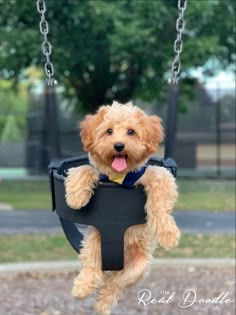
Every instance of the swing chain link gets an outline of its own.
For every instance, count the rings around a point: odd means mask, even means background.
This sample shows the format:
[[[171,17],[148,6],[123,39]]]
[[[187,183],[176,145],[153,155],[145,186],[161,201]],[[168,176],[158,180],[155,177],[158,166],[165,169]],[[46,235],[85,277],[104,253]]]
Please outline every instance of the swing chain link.
[[[53,78],[54,72],[54,67],[50,59],[50,56],[52,52],[52,46],[48,39],[49,27],[48,23],[45,16],[46,8],[46,4],[44,0],[37,0],[37,10],[41,17],[39,24],[40,33],[44,36],[43,37],[42,50],[45,57],[46,57],[46,61],[44,67],[47,78],[47,84],[50,86],[54,85],[58,82]]]
[[[37,12],[41,15],[41,19],[39,25],[40,31],[43,36],[44,40],[42,44],[42,51],[46,58],[46,62],[44,67],[46,75],[49,79],[47,81],[48,85],[52,85],[56,84],[56,79],[55,81],[53,77],[54,73],[54,67],[50,59],[50,56],[52,52],[52,46],[47,37],[49,32],[49,28],[48,23],[45,16],[46,8],[46,4],[44,0],[37,0]],[[174,43],[174,48],[175,56],[174,60],[172,64],[172,77],[170,81],[173,84],[178,84],[178,79],[181,68],[180,56],[182,52],[183,48],[183,44],[182,37],[184,30],[185,26],[184,15],[187,5],[187,0],[178,0],[178,5],[179,15],[176,24],[177,37]]]
[[[184,30],[185,26],[184,15],[187,5],[187,0],[178,0],[178,6],[179,14],[178,18],[176,22],[176,27],[177,35],[176,39],[174,43],[174,48],[175,56],[174,60],[172,64],[172,77],[170,81],[173,84],[177,85],[178,83],[178,79],[181,68],[181,65],[180,58],[183,48],[183,42],[182,37]]]

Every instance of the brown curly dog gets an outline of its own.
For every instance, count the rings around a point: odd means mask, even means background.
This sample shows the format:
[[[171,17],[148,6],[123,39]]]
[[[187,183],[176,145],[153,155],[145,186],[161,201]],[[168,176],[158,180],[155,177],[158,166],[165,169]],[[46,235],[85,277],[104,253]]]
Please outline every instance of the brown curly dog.
[[[152,166],[147,166],[145,173],[136,181],[135,185],[142,185],[147,195],[145,209],[147,216],[147,223],[143,225],[133,226],[128,229],[125,234],[125,254],[124,269],[120,271],[102,272],[101,267],[101,241],[99,232],[95,228],[91,229],[84,241],[80,256],[83,268],[74,282],[72,293],[75,297],[83,298],[89,295],[97,289],[97,295],[95,309],[100,313],[106,315],[110,314],[112,306],[116,304],[124,288],[133,285],[143,277],[152,257],[152,252],[156,243],[167,249],[177,245],[180,237],[180,232],[171,214],[178,194],[174,178],[169,171],[162,167]],[[82,166],[70,169],[66,182],[66,199],[69,206],[75,209],[80,209],[88,203],[99,181],[99,174],[106,174],[112,181],[116,182],[125,177],[130,172],[136,172],[145,164],[152,154],[156,153],[159,145],[163,138],[163,130],[161,124],[161,119],[157,116],[148,116],[142,110],[131,103],[121,104],[115,102],[110,106],[102,106],[95,115],[88,115],[81,123],[81,134],[84,150],[88,152],[91,165]]]

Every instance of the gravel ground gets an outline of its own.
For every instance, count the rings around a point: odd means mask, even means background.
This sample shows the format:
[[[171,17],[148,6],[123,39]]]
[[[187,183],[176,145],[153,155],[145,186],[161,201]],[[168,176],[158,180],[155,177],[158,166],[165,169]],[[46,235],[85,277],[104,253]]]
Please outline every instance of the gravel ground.
[[[191,267],[183,266],[181,267],[163,267],[153,268],[149,274],[143,282],[125,292],[117,307],[113,311],[112,315],[184,315],[214,315],[231,315],[235,314],[235,302],[227,303],[227,299],[233,300],[235,297],[235,278],[234,267]],[[73,279],[77,274],[73,272],[60,273],[53,274],[44,274],[32,273],[13,275],[0,275],[0,315],[96,315],[93,309],[94,297],[82,300],[78,300],[70,296]],[[158,301],[163,297],[168,301],[169,296],[176,291],[173,300],[168,303],[151,303],[145,307],[141,302],[138,306],[138,293],[140,297],[146,292],[146,298],[150,291],[139,291],[145,289],[150,290],[152,298]],[[195,290],[197,296],[194,304],[185,309],[178,306],[184,302],[183,294],[186,289]],[[212,299],[220,296],[217,303],[205,303],[199,299]],[[190,295],[189,300],[195,300]],[[193,303],[188,301],[186,305]],[[141,299],[145,300],[145,296]]]

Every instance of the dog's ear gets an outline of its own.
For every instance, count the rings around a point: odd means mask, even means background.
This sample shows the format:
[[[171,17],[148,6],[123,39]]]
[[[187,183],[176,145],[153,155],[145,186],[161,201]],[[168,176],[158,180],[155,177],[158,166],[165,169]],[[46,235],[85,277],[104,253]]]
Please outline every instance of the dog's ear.
[[[84,148],[84,149],[87,153],[90,149],[93,141],[93,129],[95,118],[96,115],[86,115],[84,120],[81,122],[80,123],[81,132],[80,133],[81,138]]]
[[[80,123],[81,132],[80,133],[81,139],[84,146],[84,150],[87,152],[90,150],[93,144],[95,136],[96,130],[96,129],[103,120],[103,118],[107,110],[106,106],[102,106],[95,115],[86,115],[85,119],[81,122]]]
[[[147,142],[148,140],[148,149],[149,149],[151,153],[155,153],[157,150],[160,143],[163,142],[164,137],[164,133],[163,128],[161,123],[162,121],[158,116],[154,115],[146,117],[148,118],[147,125],[148,137]]]

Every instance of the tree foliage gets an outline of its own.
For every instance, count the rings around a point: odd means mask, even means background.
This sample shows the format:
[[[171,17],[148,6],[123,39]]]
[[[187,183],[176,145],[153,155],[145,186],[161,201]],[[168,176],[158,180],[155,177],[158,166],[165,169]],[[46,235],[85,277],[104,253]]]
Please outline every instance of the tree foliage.
[[[17,90],[12,88],[12,82],[8,82],[7,80],[1,80],[0,83],[0,140],[8,138],[10,127],[6,127],[16,125],[14,128],[13,135],[14,139],[16,139],[15,134],[18,133],[17,138],[23,138],[25,131],[27,107],[26,93],[27,93],[26,89],[23,83],[19,85]],[[4,132],[5,136],[2,136]],[[7,131],[3,130],[7,129]]]
[[[52,59],[55,67],[56,79],[61,83],[65,85],[68,96],[75,94],[78,100],[78,109],[86,111],[93,111],[98,105],[110,102],[113,98],[123,102],[135,97],[146,100],[155,100],[165,91],[166,75],[170,68],[173,58],[173,43],[176,35],[175,24],[178,13],[176,0],[65,0],[56,1],[47,0],[47,8],[46,17],[49,23],[50,30],[49,39],[53,46],[53,52]],[[184,48],[182,60],[183,70],[183,76],[189,77],[193,68],[205,66],[208,71],[209,60],[217,62],[218,69],[234,65],[235,57],[235,26],[234,22],[235,8],[235,0],[189,0],[186,15],[186,29],[184,39]],[[36,1],[22,0],[0,0],[1,5],[0,28],[1,45],[0,50],[0,67],[2,76],[17,79],[21,78],[23,69],[33,64],[43,66],[44,59],[41,54],[41,35],[38,28],[39,17],[36,8]],[[217,67],[211,68],[211,72],[216,71]]]

